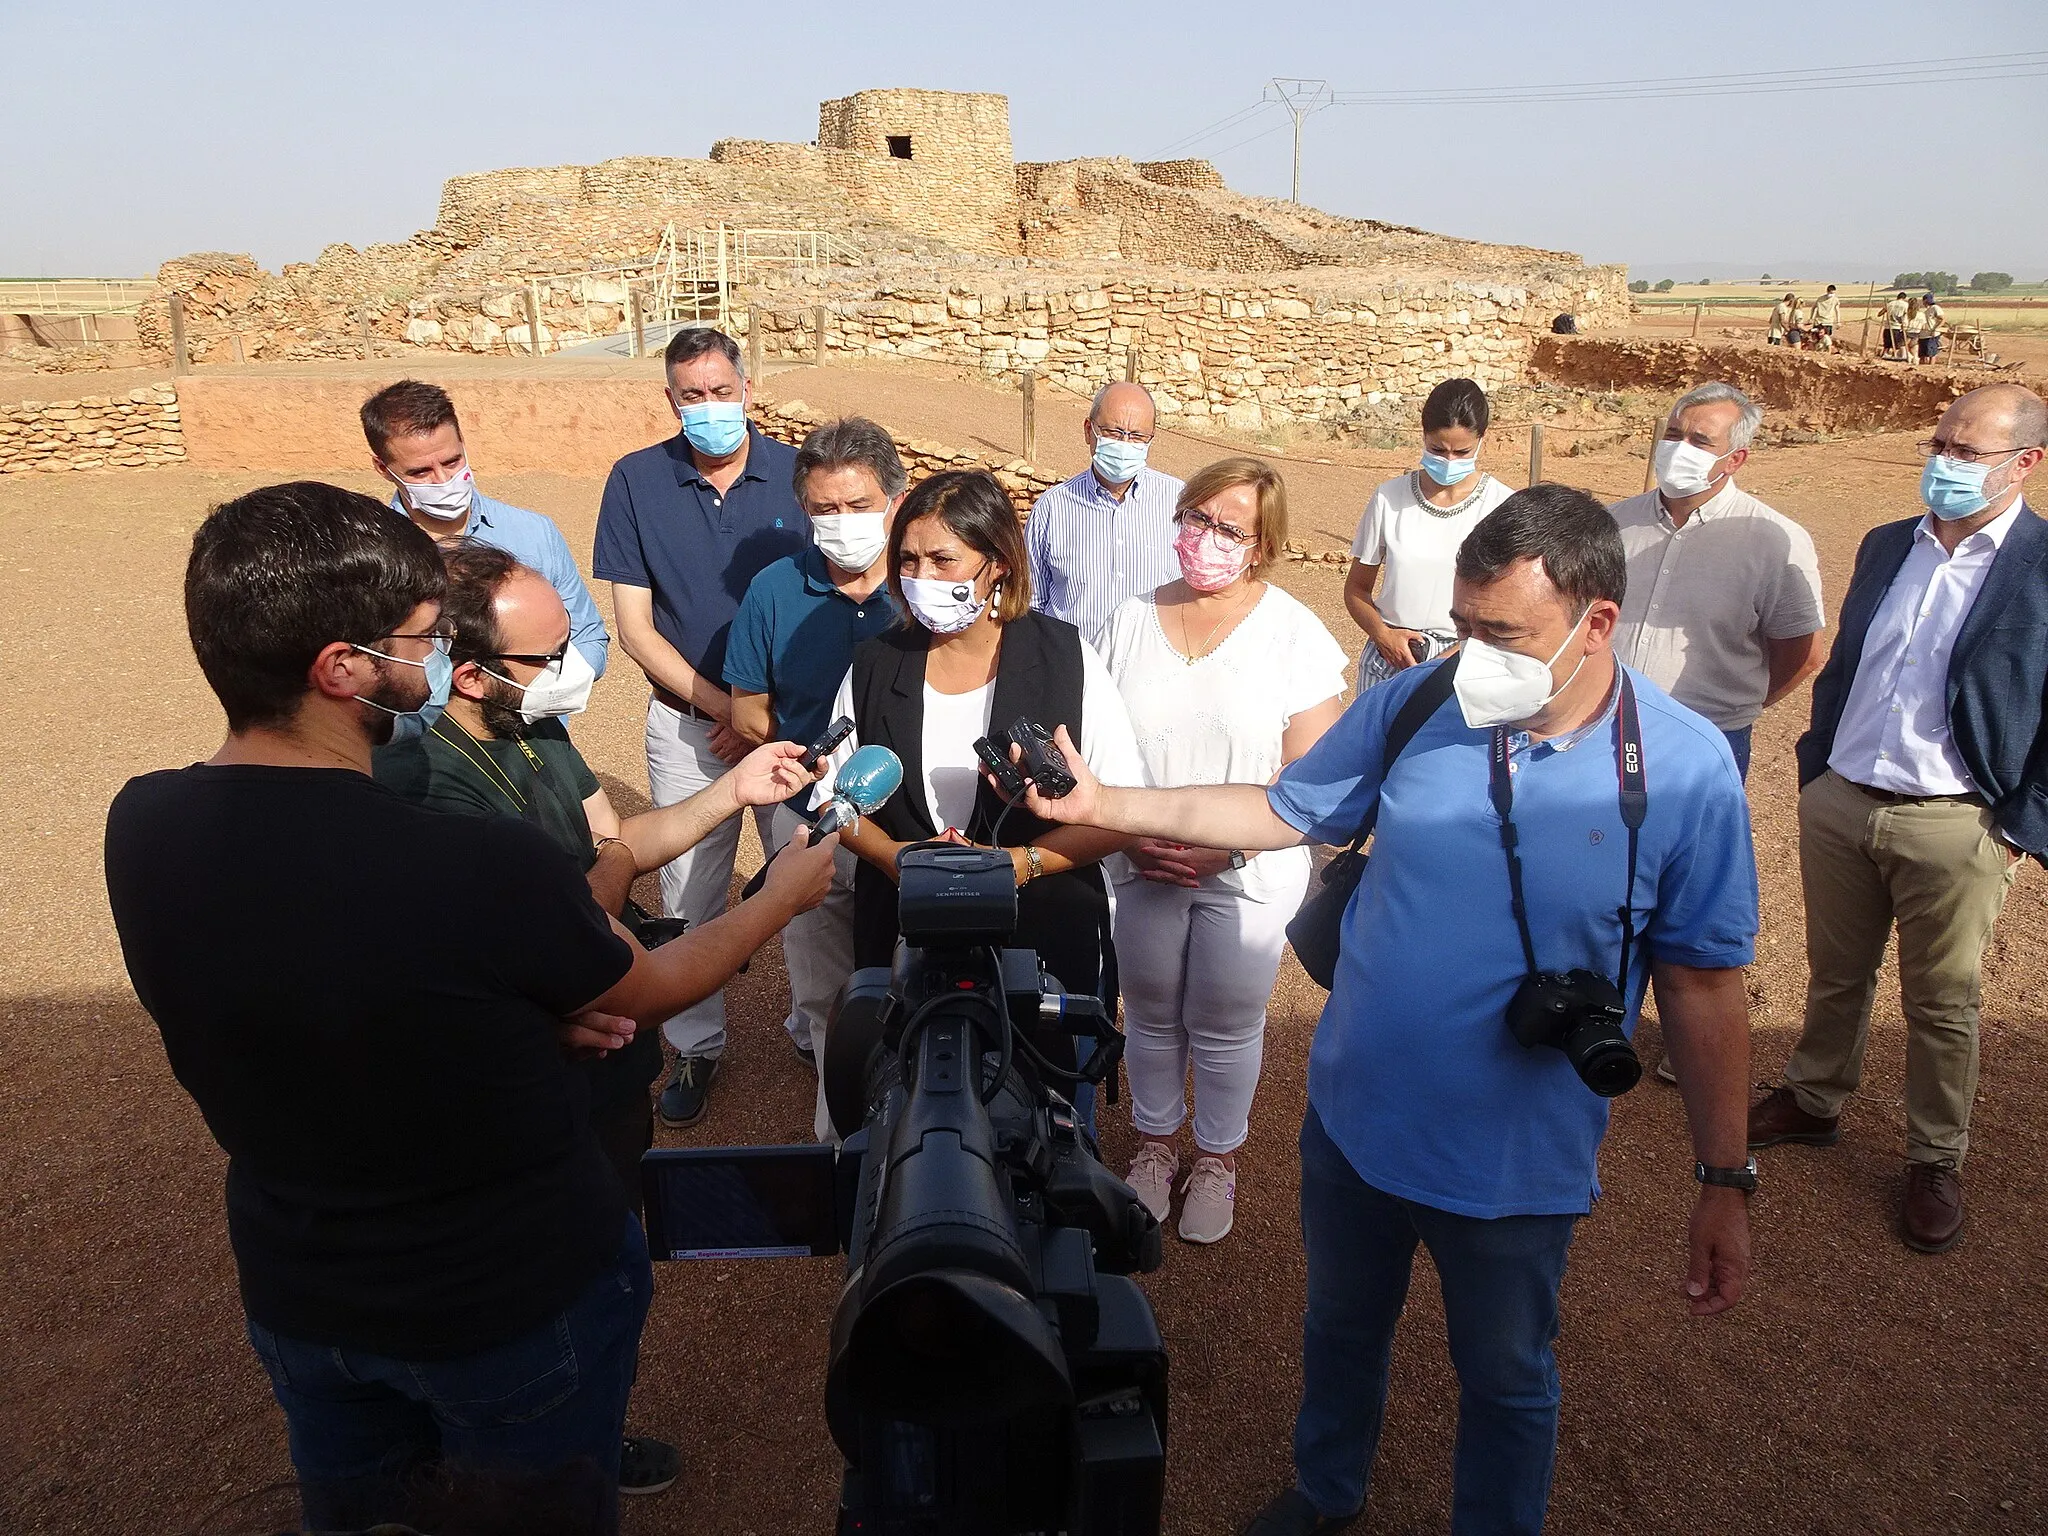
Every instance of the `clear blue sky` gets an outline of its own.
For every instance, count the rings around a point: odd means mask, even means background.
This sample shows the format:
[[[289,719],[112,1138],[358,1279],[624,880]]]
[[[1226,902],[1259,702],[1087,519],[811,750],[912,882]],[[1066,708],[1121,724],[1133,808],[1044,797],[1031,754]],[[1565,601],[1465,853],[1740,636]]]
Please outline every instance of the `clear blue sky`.
[[[1066,1],[983,7],[905,0],[575,5],[455,0],[329,4],[0,4],[0,275],[145,275],[167,256],[198,249],[248,250],[272,270],[335,241],[396,240],[432,222],[442,179],[463,172],[641,154],[702,156],[719,136],[809,141],[819,100],[867,87],[908,86],[1007,92],[1020,159],[1123,153],[1141,158],[1255,100],[1269,74],[1314,75],[1355,91],[1690,76],[2048,48],[2048,5],[2039,0],[1952,0],[1939,8],[1893,0],[1734,0],[1719,6],[1473,0],[1452,7],[1307,0],[1114,8]],[[2000,269],[2034,280],[2048,274],[2048,77],[1988,84],[1704,100],[1441,109],[1335,109],[1309,120],[1303,199],[1335,211],[1629,262],[1644,276],[1831,275],[1834,268]],[[1287,131],[1231,147],[1281,120],[1276,113],[1206,143],[1235,189],[1284,197],[1290,164]]]

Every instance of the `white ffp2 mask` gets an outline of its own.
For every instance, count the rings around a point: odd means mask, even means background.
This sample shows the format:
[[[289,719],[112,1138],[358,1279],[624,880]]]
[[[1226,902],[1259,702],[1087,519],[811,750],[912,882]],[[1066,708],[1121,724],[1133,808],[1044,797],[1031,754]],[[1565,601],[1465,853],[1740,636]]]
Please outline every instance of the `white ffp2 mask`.
[[[574,715],[586,709],[596,675],[589,662],[572,643],[559,659],[541,671],[532,682],[522,685],[511,679],[485,669],[487,675],[523,691],[518,713],[525,723],[534,724],[546,719]]]
[[[1550,668],[1577,635],[1591,609],[1587,608],[1548,662],[1521,653],[1502,650],[1477,639],[1463,640],[1453,686],[1465,724],[1473,729],[1520,724],[1534,718],[1575,678],[1584,658],[1562,684],[1553,688]]]
[[[399,482],[401,494],[409,506],[427,516],[444,521],[460,521],[471,509],[475,486],[472,472],[465,462],[461,470],[449,480],[441,483]]]

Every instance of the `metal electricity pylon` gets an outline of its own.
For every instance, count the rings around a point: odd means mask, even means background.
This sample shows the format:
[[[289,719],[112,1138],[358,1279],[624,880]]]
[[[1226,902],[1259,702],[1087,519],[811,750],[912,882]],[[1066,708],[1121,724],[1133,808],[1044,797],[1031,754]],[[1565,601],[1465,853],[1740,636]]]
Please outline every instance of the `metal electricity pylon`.
[[[1263,98],[1279,103],[1289,114],[1293,123],[1293,168],[1291,201],[1298,205],[1301,200],[1301,164],[1303,123],[1308,115],[1333,104],[1333,94],[1328,81],[1285,78],[1274,78],[1267,83]]]

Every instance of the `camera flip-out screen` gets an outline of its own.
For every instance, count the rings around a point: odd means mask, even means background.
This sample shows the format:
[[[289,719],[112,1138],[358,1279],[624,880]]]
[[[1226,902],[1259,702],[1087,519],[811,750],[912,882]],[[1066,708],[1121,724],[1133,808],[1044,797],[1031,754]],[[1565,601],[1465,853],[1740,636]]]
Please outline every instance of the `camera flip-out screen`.
[[[643,1156],[642,1171],[650,1253],[657,1260],[790,1258],[834,1255],[841,1248],[835,1210],[835,1148],[819,1146],[652,1150]]]

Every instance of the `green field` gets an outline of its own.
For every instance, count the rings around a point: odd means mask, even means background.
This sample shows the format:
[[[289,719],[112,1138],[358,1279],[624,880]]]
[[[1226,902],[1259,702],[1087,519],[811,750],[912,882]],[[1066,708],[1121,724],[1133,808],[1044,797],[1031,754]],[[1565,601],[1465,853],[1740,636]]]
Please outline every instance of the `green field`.
[[[1680,285],[1664,293],[1636,293],[1629,297],[1645,311],[1688,311],[1703,303],[1706,316],[1721,315],[1761,318],[1788,291],[1808,303],[1826,290],[1826,279],[1810,282],[1789,280],[1765,286],[1753,282]],[[1950,324],[1975,324],[1987,331],[2048,329],[2048,283],[2017,284],[1994,295],[1977,295],[1967,289],[1939,300]],[[1844,323],[1861,322],[1867,303],[1881,306],[1898,290],[1880,285],[1858,284],[1839,287]]]

